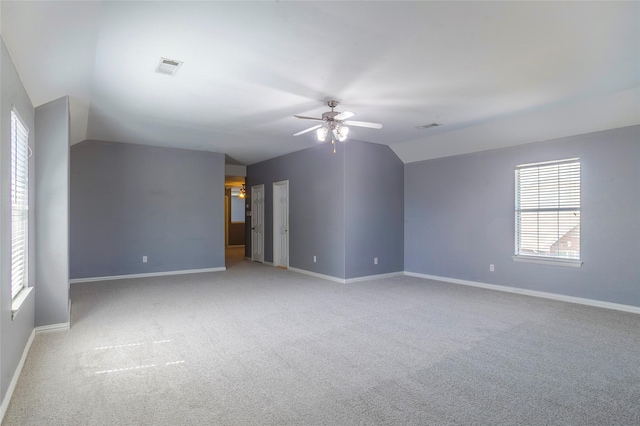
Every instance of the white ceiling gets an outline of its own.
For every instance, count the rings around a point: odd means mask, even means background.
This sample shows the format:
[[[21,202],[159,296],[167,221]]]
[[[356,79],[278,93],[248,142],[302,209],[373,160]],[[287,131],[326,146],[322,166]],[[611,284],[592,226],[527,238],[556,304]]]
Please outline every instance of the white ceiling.
[[[482,150],[640,123],[640,2],[632,2],[246,2],[111,2],[22,2],[2,1],[0,30],[34,107],[68,94],[71,102],[72,143],[91,139],[187,148],[225,153],[242,163],[250,164],[314,145],[313,132],[293,138],[292,134],[315,123],[293,118],[294,114],[320,116],[330,98],[342,101],[338,109],[356,112],[355,120],[383,122],[383,130],[352,128],[349,138],[389,145],[406,162]],[[185,62],[175,77],[153,73],[161,56]],[[416,126],[439,122],[440,127],[420,131]]]

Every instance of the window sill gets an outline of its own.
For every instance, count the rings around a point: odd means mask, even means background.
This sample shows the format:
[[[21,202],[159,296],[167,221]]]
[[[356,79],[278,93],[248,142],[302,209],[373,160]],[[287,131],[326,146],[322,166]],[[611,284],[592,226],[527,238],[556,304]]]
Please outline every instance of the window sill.
[[[28,296],[32,293],[33,287],[25,287],[14,297],[12,301],[11,312],[11,317],[13,321],[16,318],[17,314],[28,298]]]
[[[543,264],[558,266],[571,267],[580,268],[583,263],[581,260],[565,259],[560,259],[545,257],[544,257],[516,255],[512,257],[514,261],[519,262]]]

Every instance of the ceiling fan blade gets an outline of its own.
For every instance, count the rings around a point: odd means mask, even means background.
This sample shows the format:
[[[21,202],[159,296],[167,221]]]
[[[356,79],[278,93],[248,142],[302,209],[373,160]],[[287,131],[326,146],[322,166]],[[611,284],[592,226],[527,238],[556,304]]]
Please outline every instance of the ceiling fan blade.
[[[369,122],[357,121],[347,120],[349,121],[344,121],[344,124],[352,126],[369,128],[376,129],[380,129],[383,127],[382,124],[378,123]]]
[[[323,126],[322,124],[318,124],[320,125],[313,126],[304,130],[301,131],[294,134],[293,135],[293,136],[297,136],[303,134],[317,129]]]
[[[322,118],[309,117],[305,116],[294,115],[294,117],[301,119],[314,120],[320,121],[324,121],[324,119]]]
[[[344,111],[334,117],[332,117],[336,120],[345,120],[355,115],[355,113],[348,111]]]

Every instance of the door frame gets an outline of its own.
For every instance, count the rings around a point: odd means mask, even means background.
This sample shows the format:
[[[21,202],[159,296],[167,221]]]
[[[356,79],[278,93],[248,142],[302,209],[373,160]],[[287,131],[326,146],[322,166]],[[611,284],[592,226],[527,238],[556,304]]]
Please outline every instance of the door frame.
[[[229,218],[230,212],[230,201],[229,196],[225,194],[225,245],[225,249],[229,247],[229,226],[230,216]]]
[[[290,252],[289,243],[289,195],[289,180],[284,180],[273,183],[273,242],[273,265],[289,268],[289,256]],[[276,196],[277,192],[277,188],[284,186],[286,189],[286,219],[285,228],[286,244],[285,242],[286,250],[285,258],[287,263],[285,265],[280,264],[281,252],[281,247],[279,247],[280,238],[277,236],[276,231],[279,227],[280,217],[281,212],[280,209],[281,205]]]

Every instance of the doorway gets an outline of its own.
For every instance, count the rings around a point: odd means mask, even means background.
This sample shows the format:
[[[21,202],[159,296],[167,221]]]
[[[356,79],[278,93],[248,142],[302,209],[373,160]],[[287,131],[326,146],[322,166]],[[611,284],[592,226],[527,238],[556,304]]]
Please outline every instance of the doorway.
[[[245,193],[243,190],[245,183],[245,178],[241,176],[225,176],[225,201],[224,205],[225,217],[224,236],[225,258],[225,266],[229,268],[239,263],[245,259],[244,251],[245,249],[245,224],[246,212],[249,200],[245,198]]]
[[[273,265],[285,268],[289,268],[289,180],[273,183]]]

